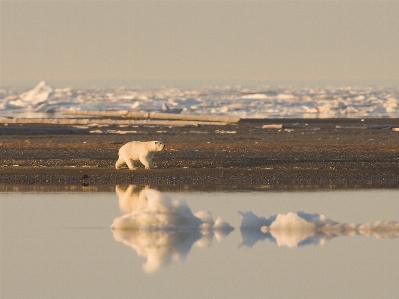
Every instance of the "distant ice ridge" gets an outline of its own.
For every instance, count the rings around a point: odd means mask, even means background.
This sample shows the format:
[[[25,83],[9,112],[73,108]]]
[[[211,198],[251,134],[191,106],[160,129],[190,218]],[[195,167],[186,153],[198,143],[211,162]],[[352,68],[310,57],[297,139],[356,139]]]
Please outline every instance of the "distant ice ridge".
[[[0,89],[0,115],[19,117],[40,117],[44,115],[48,117],[63,117],[62,112],[69,110],[135,110],[180,112],[184,114],[215,115],[226,115],[244,118],[326,118],[373,117],[399,117],[399,87],[394,88],[382,87],[357,87],[323,88],[316,89],[308,88],[293,88],[262,86],[250,88],[242,87],[222,87],[187,89],[175,88],[143,89],[136,88],[90,89],[53,88],[43,81],[30,90],[12,89]]]

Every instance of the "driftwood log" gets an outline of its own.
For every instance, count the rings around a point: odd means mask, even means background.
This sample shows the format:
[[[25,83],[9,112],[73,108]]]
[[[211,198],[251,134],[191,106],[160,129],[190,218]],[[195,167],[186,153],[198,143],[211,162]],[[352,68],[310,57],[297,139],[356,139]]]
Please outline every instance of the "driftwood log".
[[[136,125],[169,126],[180,127],[189,126],[193,126],[197,127],[201,125],[225,125],[228,123],[218,122],[203,121],[177,120],[161,120],[143,119],[139,120],[133,119],[110,119],[88,118],[0,118],[0,124],[39,124],[62,125],[129,125]]]
[[[187,121],[213,122],[232,123],[236,123],[241,119],[237,117],[222,116],[208,115],[190,115],[182,114],[162,113],[158,112],[136,111],[132,111],[122,110],[120,111],[70,111],[62,113],[65,115],[88,116],[107,117],[127,118],[134,119],[174,120]]]

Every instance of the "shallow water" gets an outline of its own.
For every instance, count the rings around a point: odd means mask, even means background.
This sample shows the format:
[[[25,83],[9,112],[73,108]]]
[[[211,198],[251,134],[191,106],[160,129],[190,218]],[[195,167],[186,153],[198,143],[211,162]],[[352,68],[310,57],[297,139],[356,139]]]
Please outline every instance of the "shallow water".
[[[399,232],[397,227],[399,202],[397,198],[399,190],[291,192],[250,191],[240,192],[162,192],[159,196],[167,206],[170,200],[194,212],[208,210],[215,220],[220,217],[234,227],[233,231],[174,227],[145,229],[139,228],[124,230],[110,228],[115,220],[127,214],[139,217],[144,213],[137,204],[141,190],[133,186],[121,186],[114,192],[31,192],[0,192],[0,246],[1,263],[0,298],[7,298],[263,298],[396,298],[399,293],[399,273],[398,262]],[[274,215],[299,215],[288,213],[301,211],[306,214],[333,220],[340,230],[325,229],[319,230],[298,228],[298,217],[288,218],[289,226],[273,231],[272,225],[240,229],[243,223],[238,211],[248,211],[267,219]],[[393,221],[374,229],[342,229],[343,224],[375,224],[379,221]],[[183,209],[169,217],[168,221],[180,213],[189,213]],[[146,193],[148,201],[155,199],[153,194]],[[170,207],[163,212],[169,214]]]

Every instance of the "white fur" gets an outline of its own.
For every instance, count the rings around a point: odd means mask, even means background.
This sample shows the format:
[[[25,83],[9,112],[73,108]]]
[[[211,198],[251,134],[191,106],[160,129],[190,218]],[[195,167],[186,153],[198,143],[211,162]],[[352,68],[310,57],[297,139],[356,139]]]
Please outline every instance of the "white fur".
[[[153,168],[152,160],[155,152],[161,151],[165,146],[162,142],[158,141],[150,141],[146,142],[132,141],[122,146],[119,150],[119,158],[115,164],[115,168],[119,169],[125,162],[130,170],[134,170],[135,169],[134,165],[134,161],[140,161],[144,165],[147,170]]]

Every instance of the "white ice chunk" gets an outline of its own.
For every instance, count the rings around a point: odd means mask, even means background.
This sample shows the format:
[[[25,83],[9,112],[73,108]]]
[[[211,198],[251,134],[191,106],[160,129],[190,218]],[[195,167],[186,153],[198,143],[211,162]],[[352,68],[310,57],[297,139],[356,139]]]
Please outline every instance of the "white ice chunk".
[[[257,93],[255,94],[249,94],[241,96],[242,99],[261,100],[269,99],[268,98],[268,96],[264,94]]]

